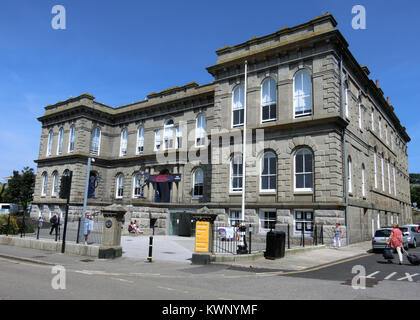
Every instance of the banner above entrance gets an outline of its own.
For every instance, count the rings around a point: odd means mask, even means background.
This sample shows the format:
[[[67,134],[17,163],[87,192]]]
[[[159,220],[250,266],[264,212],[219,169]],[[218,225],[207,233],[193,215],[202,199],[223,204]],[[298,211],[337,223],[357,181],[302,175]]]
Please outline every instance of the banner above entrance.
[[[152,182],[163,182],[161,183],[168,182],[177,182],[181,181],[181,174],[176,174],[172,175],[168,174],[166,175],[152,175],[149,177],[149,181]]]

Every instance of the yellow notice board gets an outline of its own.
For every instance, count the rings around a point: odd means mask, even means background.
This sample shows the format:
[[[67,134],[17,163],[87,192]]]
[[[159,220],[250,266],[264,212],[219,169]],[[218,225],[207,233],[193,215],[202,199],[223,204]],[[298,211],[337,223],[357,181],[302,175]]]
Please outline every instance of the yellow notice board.
[[[198,252],[209,252],[209,240],[210,226],[210,222],[197,221],[196,224],[196,234],[195,251]]]

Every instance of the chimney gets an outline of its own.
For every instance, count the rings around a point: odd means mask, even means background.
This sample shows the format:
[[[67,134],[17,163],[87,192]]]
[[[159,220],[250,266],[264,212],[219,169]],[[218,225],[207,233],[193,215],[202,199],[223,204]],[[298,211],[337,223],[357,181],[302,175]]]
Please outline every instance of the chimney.
[[[390,97],[387,97],[387,103],[390,107],[391,104],[390,103]]]
[[[381,88],[379,86],[379,80],[376,80],[376,84],[377,88]]]

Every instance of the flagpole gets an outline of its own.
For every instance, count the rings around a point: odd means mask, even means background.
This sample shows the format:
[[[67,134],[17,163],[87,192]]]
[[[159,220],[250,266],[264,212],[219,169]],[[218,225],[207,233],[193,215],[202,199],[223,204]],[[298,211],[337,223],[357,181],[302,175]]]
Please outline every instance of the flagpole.
[[[248,67],[248,63],[246,59],[245,64],[245,74],[244,95],[244,116],[243,137],[243,153],[242,157],[243,163],[242,162],[243,168],[242,193],[242,221],[246,220],[245,219],[245,211],[246,189],[246,165],[247,143],[246,145],[247,139],[247,85]]]

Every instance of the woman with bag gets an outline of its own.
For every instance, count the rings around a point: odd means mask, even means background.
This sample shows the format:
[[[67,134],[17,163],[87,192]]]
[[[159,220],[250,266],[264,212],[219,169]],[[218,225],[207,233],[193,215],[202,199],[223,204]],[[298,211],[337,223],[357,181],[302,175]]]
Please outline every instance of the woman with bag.
[[[399,224],[394,224],[391,233],[388,244],[390,244],[391,248],[396,249],[397,252],[399,257],[399,265],[402,265],[403,263],[402,246],[403,248],[403,236],[402,232],[399,228]]]

